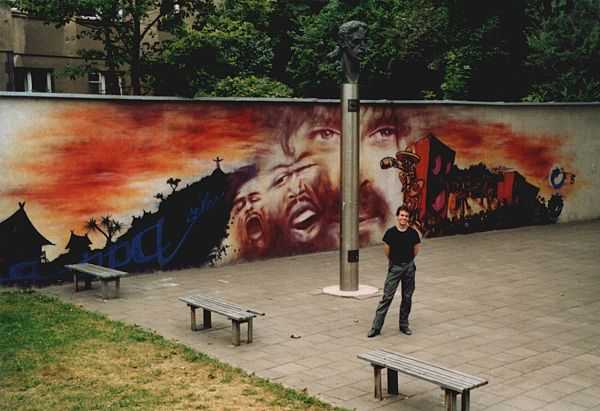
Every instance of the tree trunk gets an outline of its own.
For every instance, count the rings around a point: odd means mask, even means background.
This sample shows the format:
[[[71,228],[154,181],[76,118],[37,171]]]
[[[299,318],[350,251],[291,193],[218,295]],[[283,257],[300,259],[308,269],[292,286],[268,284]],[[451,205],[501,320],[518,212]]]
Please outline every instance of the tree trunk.
[[[132,95],[141,95],[141,60],[140,56],[141,38],[141,29],[140,18],[137,14],[132,16],[133,18],[134,29],[131,53],[131,77]]]
[[[105,77],[106,79],[106,93],[114,95],[120,95],[121,91],[119,86],[118,75],[118,68],[114,61],[113,45],[111,35],[111,31],[109,27],[104,27],[104,46],[106,53],[106,64],[107,72]]]

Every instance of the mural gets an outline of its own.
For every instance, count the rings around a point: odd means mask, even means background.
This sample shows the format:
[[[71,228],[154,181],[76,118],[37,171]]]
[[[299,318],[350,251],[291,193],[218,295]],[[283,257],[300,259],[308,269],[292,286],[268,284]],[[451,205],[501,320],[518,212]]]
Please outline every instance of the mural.
[[[0,189],[0,284],[50,283],[69,279],[63,265],[78,262],[90,262],[133,272],[211,265],[334,249],[338,246],[340,218],[340,111],[336,104],[179,101],[89,100],[12,98],[0,100],[0,163],[5,171]],[[537,120],[523,121],[523,114],[498,116],[494,108],[459,106],[421,106],[365,104],[361,107],[360,184],[360,246],[379,243],[386,228],[394,223],[393,210],[405,203],[412,211],[413,224],[427,237],[557,222],[580,185],[572,136],[551,131]]]

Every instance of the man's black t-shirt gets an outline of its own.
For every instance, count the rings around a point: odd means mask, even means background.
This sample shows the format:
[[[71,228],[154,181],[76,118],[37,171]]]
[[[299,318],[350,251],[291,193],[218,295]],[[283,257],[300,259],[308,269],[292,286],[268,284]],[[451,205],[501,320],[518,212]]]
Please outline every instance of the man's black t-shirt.
[[[400,265],[411,261],[415,258],[414,251],[414,246],[421,242],[420,237],[416,230],[411,227],[407,227],[406,231],[400,231],[395,225],[386,231],[382,240],[390,247],[389,257],[390,263],[396,265]]]

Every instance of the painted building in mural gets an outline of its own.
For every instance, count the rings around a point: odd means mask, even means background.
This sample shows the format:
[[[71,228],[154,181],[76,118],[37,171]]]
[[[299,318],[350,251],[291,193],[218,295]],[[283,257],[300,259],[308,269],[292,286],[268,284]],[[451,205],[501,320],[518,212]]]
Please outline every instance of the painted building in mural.
[[[75,262],[90,262],[134,272],[234,263],[242,261],[335,249],[339,245],[340,197],[339,169],[340,111],[334,102],[177,100],[149,99],[28,98],[0,96],[0,159],[3,171],[0,200],[0,283],[48,283],[68,278],[63,265]],[[545,106],[541,105],[414,104],[365,102],[361,107],[360,180],[360,246],[379,243],[386,228],[394,223],[394,209],[405,203],[412,211],[413,223],[425,237],[441,236],[599,217],[595,205],[600,196],[597,162],[600,152],[600,105]]]

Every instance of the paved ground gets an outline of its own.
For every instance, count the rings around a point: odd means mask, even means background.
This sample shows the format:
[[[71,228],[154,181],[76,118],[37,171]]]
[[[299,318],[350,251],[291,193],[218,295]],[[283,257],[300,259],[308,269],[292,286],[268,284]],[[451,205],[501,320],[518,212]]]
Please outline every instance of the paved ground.
[[[388,396],[381,402],[373,398],[372,370],[368,364],[356,358],[357,354],[373,348],[387,348],[489,379],[489,384],[471,393],[471,410],[600,410],[600,221],[535,227],[426,240],[417,261],[417,283],[411,320],[412,336],[400,335],[397,328],[399,298],[394,301],[381,336],[371,339],[366,337],[378,299],[348,299],[320,294],[320,288],[338,283],[338,253],[330,252],[210,269],[194,269],[135,276],[122,280],[122,299],[104,301],[99,298],[99,288],[74,294],[71,286],[50,287],[44,290],[63,299],[106,314],[111,318],[138,324],[256,374],[298,389],[307,388],[308,392],[334,404],[361,410],[434,410],[443,408],[441,390],[434,385],[400,376],[400,396]],[[268,314],[255,320],[254,344],[232,347],[230,324],[221,316],[213,315],[214,331],[190,332],[189,310],[177,297],[200,292],[217,295],[264,311]],[[361,250],[360,283],[383,286],[385,263],[381,246]]]

